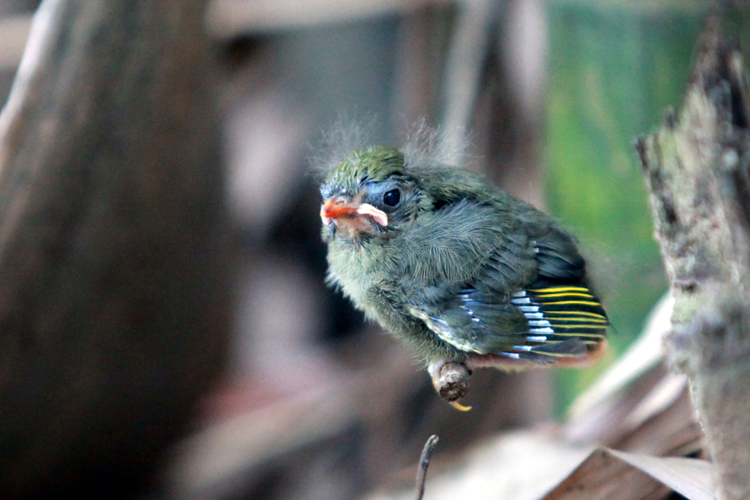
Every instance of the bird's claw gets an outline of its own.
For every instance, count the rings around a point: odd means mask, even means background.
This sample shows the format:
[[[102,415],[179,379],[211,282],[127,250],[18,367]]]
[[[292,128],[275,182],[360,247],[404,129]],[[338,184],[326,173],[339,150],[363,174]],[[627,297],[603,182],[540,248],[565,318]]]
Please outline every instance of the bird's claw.
[[[433,384],[436,390],[442,398],[455,408],[461,411],[467,411],[471,409],[458,403],[458,400],[467,394],[469,387],[469,371],[464,364],[459,362],[439,361],[429,365],[428,370],[432,378]]]
[[[458,410],[463,412],[467,412],[473,408],[470,406],[464,406],[459,403],[456,401],[452,401],[448,403]]]

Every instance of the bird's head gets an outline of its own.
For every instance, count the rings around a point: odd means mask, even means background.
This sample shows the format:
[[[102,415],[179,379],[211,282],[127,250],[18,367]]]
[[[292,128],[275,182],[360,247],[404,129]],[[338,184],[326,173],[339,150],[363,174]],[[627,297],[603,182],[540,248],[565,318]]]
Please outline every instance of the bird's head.
[[[381,146],[376,146],[350,152],[344,160],[329,172],[321,188],[323,203],[320,213],[323,223],[323,239],[341,238],[352,243],[360,244],[377,239],[387,239],[403,231],[417,216],[421,195],[414,180],[406,171],[404,156],[398,149]]]

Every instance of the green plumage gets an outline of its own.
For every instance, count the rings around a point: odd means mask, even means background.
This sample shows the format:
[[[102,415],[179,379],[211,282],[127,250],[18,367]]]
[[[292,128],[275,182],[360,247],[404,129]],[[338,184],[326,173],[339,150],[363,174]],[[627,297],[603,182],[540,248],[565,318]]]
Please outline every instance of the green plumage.
[[[370,206],[388,216],[385,227],[367,214],[325,217],[322,235],[328,245],[329,283],[339,287],[366,315],[402,341],[426,364],[442,361],[464,362],[478,355],[547,364],[566,357],[583,357],[602,340],[608,323],[605,312],[585,281],[585,264],[572,238],[551,217],[487,183],[484,179],[462,168],[407,163],[403,154],[396,149],[379,146],[351,152],[338,166],[328,172],[321,190],[324,199],[359,206]]]

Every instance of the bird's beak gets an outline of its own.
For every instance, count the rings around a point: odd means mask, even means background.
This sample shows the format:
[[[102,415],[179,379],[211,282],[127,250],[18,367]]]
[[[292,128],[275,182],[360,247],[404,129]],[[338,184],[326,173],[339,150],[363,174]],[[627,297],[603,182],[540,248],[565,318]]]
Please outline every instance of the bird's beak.
[[[321,207],[320,215],[324,223],[328,223],[331,219],[344,218],[355,218],[362,215],[366,215],[379,225],[384,227],[388,225],[388,219],[387,214],[371,205],[365,203],[359,204],[348,202],[340,198],[329,198]]]

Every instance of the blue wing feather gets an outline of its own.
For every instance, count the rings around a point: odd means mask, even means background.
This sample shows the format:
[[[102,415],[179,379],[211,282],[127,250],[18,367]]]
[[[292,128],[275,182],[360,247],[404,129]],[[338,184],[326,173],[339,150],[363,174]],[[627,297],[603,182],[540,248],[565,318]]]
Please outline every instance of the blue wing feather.
[[[562,231],[552,228],[545,236],[528,241],[534,248],[529,254],[536,269],[535,279],[508,290],[508,284],[518,282],[519,266],[512,258],[524,252],[513,248],[499,248],[485,261],[481,270],[472,281],[454,287],[446,286],[423,292],[412,304],[410,311],[419,318],[444,341],[468,353],[495,354],[542,364],[555,362],[558,358],[586,356],[589,348],[604,340],[609,321],[600,302],[585,280],[585,262],[578,252],[572,238]]]

